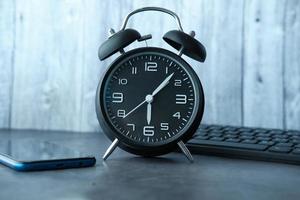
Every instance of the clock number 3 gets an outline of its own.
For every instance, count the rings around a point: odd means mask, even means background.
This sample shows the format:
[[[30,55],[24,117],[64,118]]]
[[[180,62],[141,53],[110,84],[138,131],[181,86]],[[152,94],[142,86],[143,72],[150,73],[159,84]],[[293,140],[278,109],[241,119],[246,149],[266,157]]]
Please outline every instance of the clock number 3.
[[[187,102],[187,96],[182,94],[176,94],[176,104],[186,104]]]

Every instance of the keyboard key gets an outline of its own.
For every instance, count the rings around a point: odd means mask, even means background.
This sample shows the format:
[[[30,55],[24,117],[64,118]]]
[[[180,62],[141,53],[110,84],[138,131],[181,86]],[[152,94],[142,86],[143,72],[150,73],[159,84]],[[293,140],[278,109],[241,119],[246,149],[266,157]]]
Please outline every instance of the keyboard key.
[[[222,137],[227,138],[234,138],[238,137],[238,135],[226,134]]]
[[[272,138],[266,137],[256,137],[257,140],[262,141],[268,141]]]
[[[300,148],[300,144],[296,144],[298,145],[295,145],[295,148]]]
[[[254,138],[251,136],[250,136],[243,135],[238,138],[242,139],[246,139],[251,140]]]
[[[293,139],[300,140],[300,136],[296,135],[298,136],[292,135],[291,138]]]
[[[257,133],[267,133],[268,131],[269,130],[261,129],[257,129],[257,128],[252,132]]]
[[[270,141],[261,141],[257,144],[261,144],[270,146],[274,144],[274,142]]]
[[[238,143],[222,141],[218,141],[204,140],[197,140],[196,143],[193,143],[193,140],[191,140],[187,143],[191,144],[200,145],[216,146],[232,148],[239,149],[245,149],[258,151],[262,151],[266,149],[268,145],[254,144]]]
[[[212,125],[208,128],[211,130],[221,130],[224,128],[221,126],[216,125]]]
[[[218,133],[210,133],[209,136],[214,137],[219,137],[223,135],[219,133]]]
[[[287,139],[275,138],[273,139],[272,140],[272,141],[282,143],[286,143],[288,140]]]
[[[224,133],[228,134],[235,135],[239,134],[239,131],[226,131],[225,129]]]
[[[197,135],[193,138],[200,139],[204,139],[202,140],[208,139],[208,136]]]
[[[282,130],[275,129],[273,130],[272,130],[268,133],[275,134],[282,134],[285,132]]]
[[[243,142],[241,143],[253,144],[257,143],[257,140],[254,140],[246,139],[241,141]]]
[[[244,132],[253,131],[253,128],[250,128],[244,127],[242,128],[238,128],[239,131]]]
[[[289,141],[295,144],[300,144],[300,139],[298,140],[299,139],[294,139]]]
[[[300,136],[300,131],[287,131],[286,133],[289,135],[298,136]]]
[[[236,143],[240,141],[240,139],[236,138],[229,138],[224,141],[231,142],[235,142]]]
[[[285,139],[289,137],[285,134],[280,134],[282,135],[277,134],[272,136],[274,138],[278,138]]]
[[[234,131],[238,129],[235,127],[226,127],[222,129],[225,131]]]
[[[293,154],[297,154],[300,155],[300,148],[297,148],[292,151]]]
[[[241,132],[240,135],[250,136],[254,136],[256,134],[253,132]]]
[[[278,143],[274,146],[285,147],[290,147],[294,145],[290,143],[289,143]]]
[[[210,140],[215,141],[223,141],[225,139],[221,137],[211,137]]]
[[[291,148],[289,147],[282,147],[275,146],[271,147],[268,149],[270,152],[283,153],[287,153],[291,151]]]
[[[259,133],[255,135],[258,137],[270,137],[272,135],[268,133]]]

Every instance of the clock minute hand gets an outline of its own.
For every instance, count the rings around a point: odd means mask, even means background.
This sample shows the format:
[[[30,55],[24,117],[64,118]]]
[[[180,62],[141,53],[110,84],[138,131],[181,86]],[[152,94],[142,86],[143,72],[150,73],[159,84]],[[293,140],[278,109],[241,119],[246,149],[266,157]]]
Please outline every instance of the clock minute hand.
[[[125,118],[126,117],[137,109],[141,106],[147,101],[145,100],[139,104],[129,112],[124,116],[122,117]]]
[[[153,91],[152,96],[154,96],[167,85],[174,74],[173,72],[172,74],[167,77],[157,88]]]

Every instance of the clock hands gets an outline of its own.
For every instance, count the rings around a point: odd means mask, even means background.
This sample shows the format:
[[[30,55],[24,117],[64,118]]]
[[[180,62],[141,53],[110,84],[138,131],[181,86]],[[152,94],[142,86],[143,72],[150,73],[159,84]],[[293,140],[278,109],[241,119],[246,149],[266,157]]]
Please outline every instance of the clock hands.
[[[151,120],[151,111],[152,107],[151,109],[151,103],[148,103],[147,106],[147,120],[148,126],[150,124]]]
[[[173,72],[171,75],[170,75],[166,78],[164,80],[152,93],[147,95],[144,101],[143,101],[134,108],[123,117],[124,118],[131,114],[133,112],[145,103],[147,102],[148,103],[147,108],[147,120],[148,124],[150,124],[151,118],[151,104],[153,100],[153,97],[167,85],[174,74]]]
[[[173,72],[172,74],[167,77],[157,88],[153,91],[152,96],[154,96],[167,85],[174,74]]]
[[[145,99],[148,104],[147,105],[147,120],[148,126],[150,124],[151,120],[151,115],[152,105],[151,104],[153,100],[153,95],[147,95]]]

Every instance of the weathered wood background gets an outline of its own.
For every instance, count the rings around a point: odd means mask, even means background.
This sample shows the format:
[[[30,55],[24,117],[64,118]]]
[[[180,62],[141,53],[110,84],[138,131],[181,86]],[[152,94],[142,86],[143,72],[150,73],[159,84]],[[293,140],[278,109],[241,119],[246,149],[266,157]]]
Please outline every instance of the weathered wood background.
[[[204,122],[209,123],[256,126],[279,128],[300,129],[300,1],[296,0],[193,0],[153,0],[149,1],[133,0],[121,1],[99,0],[0,0],[0,127],[73,130],[88,131],[99,129],[94,109],[94,97],[99,78],[111,60],[100,63],[97,57],[98,45],[107,38],[107,30],[111,27],[118,29],[127,13],[136,8],[147,6],[162,6],[177,12],[181,19],[185,31],[195,30],[197,38],[206,46],[208,54],[207,60],[203,65],[188,59],[201,78],[206,93],[206,106]],[[132,18],[129,24],[144,34],[152,33],[155,37],[147,44],[162,46],[168,48],[161,38],[167,30],[176,28],[175,24],[169,16],[157,13],[149,12]]]

